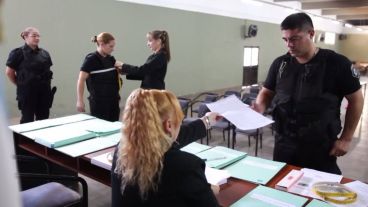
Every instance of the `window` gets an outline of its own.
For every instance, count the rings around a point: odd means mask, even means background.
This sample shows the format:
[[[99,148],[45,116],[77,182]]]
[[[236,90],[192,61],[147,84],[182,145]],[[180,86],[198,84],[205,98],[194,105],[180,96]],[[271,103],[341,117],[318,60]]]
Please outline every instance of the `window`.
[[[243,66],[246,67],[253,66],[257,66],[258,64],[258,58],[259,48],[257,47],[245,47],[244,50],[244,61]]]
[[[325,44],[327,44],[334,45],[335,43],[335,33],[327,32],[325,34]]]

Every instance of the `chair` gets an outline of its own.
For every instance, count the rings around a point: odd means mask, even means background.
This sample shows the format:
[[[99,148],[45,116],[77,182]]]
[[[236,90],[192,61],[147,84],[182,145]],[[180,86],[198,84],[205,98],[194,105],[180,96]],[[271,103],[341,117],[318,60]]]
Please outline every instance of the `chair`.
[[[70,176],[54,175],[38,174],[24,173],[19,174],[20,178],[24,179],[41,180],[47,180],[47,183],[36,187],[31,188],[21,192],[21,196],[23,207],[78,207],[76,206],[87,207],[88,205],[88,187],[86,182],[83,178],[79,177]],[[82,187],[82,196],[75,191],[61,184],[53,181],[76,181],[80,183]]]
[[[225,91],[223,96],[226,97],[231,95],[235,95],[236,96],[240,99],[241,95],[241,92],[232,90],[227,90],[229,91]]]
[[[191,116],[193,116],[193,112],[197,113],[198,114],[199,109],[199,105],[197,108],[193,108],[194,105],[198,103],[210,103],[216,101],[218,99],[219,95],[215,93],[207,92],[205,92],[198,95],[194,98],[193,98],[191,103],[190,106],[191,112]],[[202,100],[199,99],[202,97],[204,96],[206,97]]]
[[[191,99],[186,98],[182,97],[178,97],[178,100],[184,115],[184,118],[188,117],[187,116],[188,109],[190,105],[191,101]]]
[[[36,172],[29,169],[30,171],[19,173],[20,180],[28,182],[30,184],[22,187],[21,196],[24,207],[60,207],[69,206],[67,207],[77,206],[88,207],[88,189],[87,182],[83,178],[72,175],[55,175],[50,174],[50,167],[48,162],[41,158],[35,156],[17,155],[16,157],[18,164],[21,163],[31,165],[43,166],[44,170],[38,168]],[[79,189],[79,185],[76,184],[80,182],[82,189],[82,196],[71,188]]]
[[[255,156],[259,155],[258,154],[258,143],[260,140],[260,148],[262,149],[263,130],[263,128],[259,128],[250,130],[242,130],[237,128],[233,130],[232,148],[233,149],[234,149],[236,141],[236,136],[238,133],[243,134],[248,136],[248,145],[250,148],[250,138],[253,137],[254,137],[256,141],[255,152]]]

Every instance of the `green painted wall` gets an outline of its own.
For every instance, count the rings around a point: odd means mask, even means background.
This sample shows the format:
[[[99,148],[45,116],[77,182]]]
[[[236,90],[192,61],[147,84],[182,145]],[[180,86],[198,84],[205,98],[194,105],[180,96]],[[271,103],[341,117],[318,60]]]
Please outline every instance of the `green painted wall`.
[[[23,44],[19,34],[26,26],[34,26],[40,29],[42,36],[40,46],[50,51],[54,64],[53,68],[54,76],[53,84],[59,86],[51,114],[53,116],[75,113],[76,93],[76,83],[80,67],[86,54],[95,50],[95,45],[89,41],[92,36],[104,31],[110,32],[116,37],[117,45],[113,54],[118,59],[131,64],[143,64],[150,53],[146,45],[145,33],[154,29],[164,29],[169,32],[172,55],[172,60],[169,64],[166,81],[167,89],[171,90],[180,95],[241,85],[242,80],[243,46],[260,46],[259,67],[259,81],[264,81],[268,68],[275,57],[286,52],[278,25],[274,24],[245,20],[178,10],[105,0],[34,0],[30,1],[20,0],[5,1],[3,14],[5,30],[5,40],[0,50],[0,60],[4,68],[6,59],[10,50]],[[6,81],[7,102],[12,117],[19,116],[15,99],[15,86]],[[243,27],[250,24],[258,25],[258,37],[243,39]],[[122,92],[123,103],[130,92],[135,88],[139,87],[139,82],[126,80],[125,79]]]

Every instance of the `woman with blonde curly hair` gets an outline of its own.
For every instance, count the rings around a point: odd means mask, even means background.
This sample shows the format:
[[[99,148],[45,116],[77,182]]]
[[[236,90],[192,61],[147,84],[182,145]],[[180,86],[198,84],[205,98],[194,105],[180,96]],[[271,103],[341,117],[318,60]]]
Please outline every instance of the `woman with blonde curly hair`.
[[[216,122],[217,113],[210,112],[203,117],[186,125],[181,125],[183,116],[179,103],[175,96],[171,92],[164,90],[154,90],[136,89],[129,97],[126,104],[123,116],[123,120],[124,126],[122,132],[123,136],[115,152],[112,169],[112,206],[210,206],[219,206],[210,185],[207,182],[204,171],[205,167],[204,161],[194,155],[180,150],[180,148],[206,135],[206,129],[210,127],[211,123]]]

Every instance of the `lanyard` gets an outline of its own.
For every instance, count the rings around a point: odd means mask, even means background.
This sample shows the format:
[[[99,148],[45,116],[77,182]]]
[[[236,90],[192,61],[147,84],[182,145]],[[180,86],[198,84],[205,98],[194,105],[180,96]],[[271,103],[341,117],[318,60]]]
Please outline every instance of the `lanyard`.
[[[355,202],[357,198],[357,194],[350,189],[343,185],[339,183],[331,182],[318,182],[313,185],[313,190],[317,195],[321,197],[326,201],[328,201],[337,204],[349,204]]]

